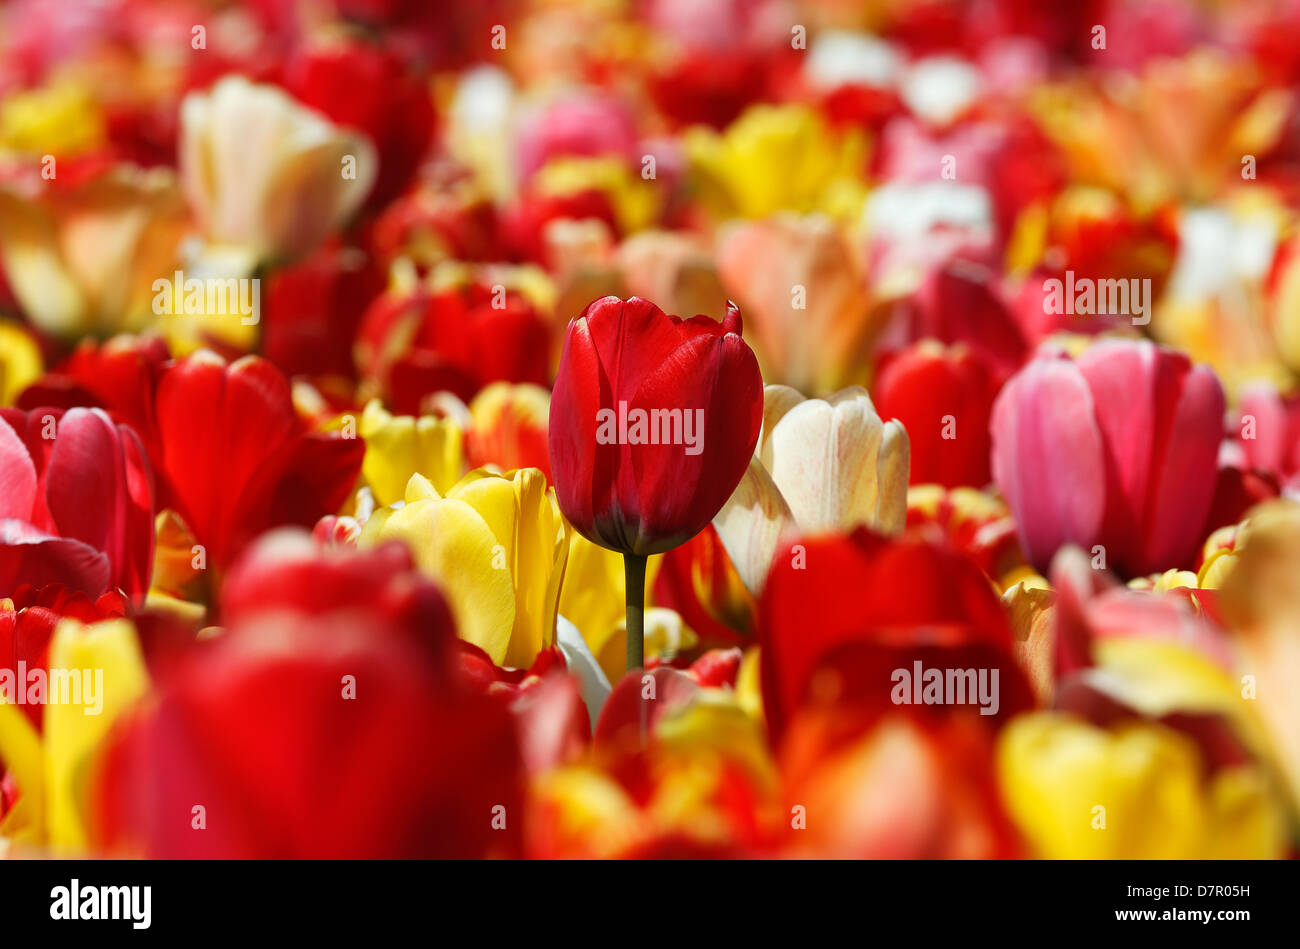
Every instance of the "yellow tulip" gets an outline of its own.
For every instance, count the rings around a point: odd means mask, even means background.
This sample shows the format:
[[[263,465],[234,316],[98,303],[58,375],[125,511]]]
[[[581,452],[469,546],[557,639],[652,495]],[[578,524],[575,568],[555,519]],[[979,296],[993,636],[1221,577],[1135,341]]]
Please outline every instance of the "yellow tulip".
[[[1234,563],[1224,577],[1219,599],[1241,655],[1243,696],[1249,705],[1256,706],[1269,736],[1272,757],[1286,782],[1294,806],[1300,809],[1300,730],[1295,726],[1300,719],[1300,636],[1296,636],[1296,618],[1300,613],[1300,588],[1295,579],[1300,569],[1300,503],[1279,499],[1254,509],[1246,527],[1238,535]]]
[[[368,546],[394,539],[407,544],[419,569],[440,584],[449,601],[461,637],[483,649],[497,665],[524,669],[555,640],[558,599],[568,554],[569,531],[543,473],[530,467],[503,475],[476,468],[442,495],[424,475],[412,474],[406,489],[404,506],[379,510],[366,523],[359,543]]]
[[[1195,743],[1180,733],[1155,723],[1129,723],[1107,730],[1058,712],[1040,712],[1018,717],[1001,734],[997,755],[999,779],[1006,805],[1034,853],[1045,858],[1201,859],[1281,857],[1285,846],[1285,815],[1259,767],[1248,765],[1223,769],[1207,780]]]
[[[40,348],[30,333],[20,324],[12,320],[0,319],[0,407],[12,405],[25,388],[40,377],[43,371],[43,362]]]
[[[8,94],[0,107],[0,147],[33,155],[71,156],[91,151],[102,146],[105,139],[105,122],[102,112],[88,89],[81,82],[63,81],[45,87]]]
[[[859,131],[837,136],[814,110],[802,105],[753,105],[721,134],[699,126],[689,131],[684,140],[692,176],[704,202],[720,217],[760,218],[784,209],[803,213],[821,211],[844,220],[856,220],[865,197],[864,168],[867,141]]]
[[[0,839],[7,838],[22,846],[47,847],[57,855],[77,854],[87,843],[86,785],[93,775],[106,738],[120,716],[150,690],[149,679],[134,628],[128,620],[114,619],[87,626],[73,619],[63,619],[56,628],[50,643],[47,703],[44,710],[43,733],[38,733],[16,705],[0,699],[0,755],[14,774],[22,797],[0,825]],[[77,674],[78,684],[67,678],[67,691],[55,702],[56,670]]]
[[[403,498],[406,484],[414,473],[428,478],[438,492],[449,491],[460,477],[463,465],[463,434],[454,422],[433,416],[394,416],[384,409],[378,400],[371,400],[365,407],[358,425],[358,432],[367,444],[361,472],[379,505],[392,505]]]

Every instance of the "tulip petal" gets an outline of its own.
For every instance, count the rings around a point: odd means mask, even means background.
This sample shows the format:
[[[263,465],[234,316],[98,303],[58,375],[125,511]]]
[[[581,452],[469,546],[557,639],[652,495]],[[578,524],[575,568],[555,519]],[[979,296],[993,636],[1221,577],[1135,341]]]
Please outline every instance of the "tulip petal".
[[[762,451],[762,459],[802,530],[815,533],[875,524],[878,492],[877,463],[884,427],[865,390],[853,386],[836,394],[830,400],[810,399],[792,407],[773,428]]]
[[[23,441],[4,419],[0,417],[0,519],[14,518],[27,521],[31,517],[37,489],[37,474],[31,457]]]
[[[995,481],[1016,516],[1017,528],[1026,555],[1039,571],[1045,570],[1056,550],[1070,541],[1089,549],[1101,540],[1107,483],[1102,438],[1095,419],[1092,395],[1078,367],[1062,359],[1042,358],[1030,363],[1004,387],[994,405],[991,433],[993,438],[992,464]]]
[[[797,530],[793,514],[763,464],[757,459],[752,459],[731,497],[712,521],[724,547],[746,587],[756,596],[761,592],[769,570],[782,545],[783,539],[788,540]]]
[[[516,619],[516,599],[508,561],[501,563],[498,537],[483,516],[466,501],[450,498],[439,500],[423,500],[408,504],[392,513],[379,531],[380,539],[397,539],[407,544],[418,567],[441,584],[453,613],[461,637],[483,649],[496,665],[504,665],[509,649]]]
[[[69,589],[83,592],[90,596],[98,596],[108,588],[111,573],[108,558],[101,552],[79,540],[53,537],[20,520],[0,520],[0,596],[12,593],[19,585],[28,584],[39,587],[60,582]]]

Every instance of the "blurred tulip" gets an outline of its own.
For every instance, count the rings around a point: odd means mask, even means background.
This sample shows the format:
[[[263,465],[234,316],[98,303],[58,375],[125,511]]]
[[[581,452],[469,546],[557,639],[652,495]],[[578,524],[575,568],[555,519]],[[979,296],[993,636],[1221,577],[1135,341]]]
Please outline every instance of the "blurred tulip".
[[[305,256],[351,216],[365,200],[377,176],[377,160],[371,144],[356,134],[337,127],[274,87],[254,84],[236,75],[221,80],[206,93],[191,93],[181,104],[180,172],[183,188],[213,255],[232,254],[247,273],[260,264]]]
[[[255,536],[272,527],[287,525],[310,527],[323,515],[338,512],[353,487],[363,463],[364,440],[310,431],[295,412],[287,379],[270,363],[252,355],[229,364],[211,352],[201,351],[169,366],[159,379],[155,398],[159,447],[154,468],[167,485],[162,505],[176,509],[203,549],[205,564],[220,573]]]
[[[1300,592],[1295,579],[1300,557],[1300,506],[1293,501],[1276,501],[1258,509],[1238,537],[1234,562],[1222,583],[1221,595],[1224,614],[1242,656],[1241,669],[1249,678],[1250,694],[1258,696],[1260,715],[1269,733],[1274,759],[1285,780],[1293,807],[1300,807],[1300,735],[1294,726],[1300,713],[1300,694],[1294,684],[1300,680],[1300,652],[1295,634],[1295,618],[1300,607]]]
[[[367,199],[367,207],[380,208],[401,193],[412,180],[429,146],[436,121],[429,88],[420,77],[406,70],[398,54],[365,42],[331,42],[308,48],[291,59],[285,69],[285,87],[302,104],[321,113],[339,126],[364,133],[376,150],[378,165],[374,185]]]
[[[583,91],[565,96],[525,114],[520,121],[516,134],[515,150],[520,177],[526,179],[543,167],[549,160],[558,156],[613,157],[629,164],[639,159],[636,130],[631,112],[614,98],[598,91]]]
[[[970,721],[952,720],[931,727],[897,714],[886,717],[872,728],[860,729],[839,710],[802,711],[792,723],[779,753],[784,795],[793,829],[785,835],[788,856],[839,859],[992,859],[1019,856],[1019,839],[999,800],[992,766],[990,737]]]
[[[1094,345],[1073,361],[1046,353],[1030,363],[1004,387],[994,406],[992,425],[992,466],[994,478],[1016,517],[1022,546],[1031,563],[1042,570],[1061,546],[1074,542],[1097,555],[1097,545],[1105,549],[1105,564],[1129,577],[1189,564],[1204,530],[1212,499],[1224,404],[1223,391],[1210,369],[1193,366],[1184,355],[1148,343],[1110,340]]]
[[[757,595],[762,590],[768,571],[798,535],[812,535],[866,526],[885,534],[898,534],[906,521],[909,444],[907,431],[896,421],[882,422],[864,388],[845,388],[827,400],[807,399],[791,387],[772,385],[765,387],[763,431],[757,450],[734,493],[714,520],[714,526],[746,586]]]
[[[1300,299],[1300,237],[1293,237],[1277,253],[1269,278],[1269,298],[1266,310],[1267,326],[1283,361],[1292,372],[1300,371],[1300,320],[1297,316],[1297,303]]]
[[[365,441],[365,454],[362,466],[363,477],[372,490],[377,504],[385,506],[401,501],[411,476],[417,473],[427,478],[438,492],[448,491],[460,479],[464,465],[462,432],[456,423],[432,416],[395,416],[386,411],[377,399],[366,404],[356,431]]]
[[[593,302],[569,326],[551,405],[550,422],[551,459],[560,507],[578,532],[609,549],[640,556],[668,551],[701,531],[733,491],[755,446],[762,420],[760,375],[753,355],[741,338],[741,316],[733,304],[722,323],[702,315],[686,320],[666,315],[649,301],[608,297]]]
[[[470,467],[491,466],[503,470],[531,467],[540,469],[546,477],[551,478],[548,436],[550,392],[538,385],[497,382],[487,386],[476,395],[469,407],[471,422],[466,434],[466,453]]]
[[[47,704],[40,735],[12,702],[0,701],[0,756],[11,770],[22,796],[0,824],[0,835],[36,852],[81,857],[91,845],[93,781],[105,759],[114,727],[150,689],[150,680],[131,621],[118,618],[86,625],[72,618],[59,622],[49,643],[48,668],[83,676],[95,670],[93,683]]]
[[[377,298],[367,311],[357,338],[357,356],[362,375],[379,389],[391,409],[406,414],[418,414],[426,397],[444,389],[467,401],[491,381],[543,384],[549,383],[552,353],[550,331],[536,306],[522,293],[506,289],[505,285],[476,282],[453,288],[432,290],[421,287],[411,291],[391,291]]]
[[[15,321],[0,319],[0,408],[11,406],[24,389],[41,377],[43,367],[43,357],[38,343],[30,331],[21,324]]]
[[[881,361],[875,385],[875,400],[882,416],[898,420],[908,431],[911,452],[910,479],[911,484],[937,483],[946,487],[965,485],[981,487],[989,483],[989,421],[998,384],[988,366],[964,346],[946,348],[931,341],[923,341]]]
[[[727,553],[715,528],[712,524],[690,541],[664,555],[656,578],[651,581],[653,602],[678,613],[684,622],[698,634],[704,644],[715,647],[732,646],[742,642],[753,630],[756,604]]]
[[[779,742],[799,708],[843,708],[856,712],[865,726],[906,704],[906,711],[920,719],[971,716],[996,728],[1033,704],[1031,686],[1015,661],[1012,631],[999,598],[977,566],[960,555],[922,542],[889,540],[860,528],[850,534],[803,539],[796,560],[777,560],[758,604],[764,710],[771,733]],[[977,697],[975,684],[953,704],[913,702],[905,690],[903,703],[898,702],[899,669],[911,674],[915,666],[937,670],[976,669],[984,678],[985,700]],[[913,683],[917,697],[921,696],[920,676]]]
[[[907,536],[952,548],[973,560],[1002,589],[1017,583],[1027,569],[1017,541],[1015,523],[1006,504],[991,491],[981,491],[968,487],[945,489],[935,483],[909,487],[907,497]]]
[[[620,243],[615,253],[617,266],[629,295],[660,301],[666,313],[708,313],[726,295],[716,270],[712,250],[697,236],[676,231],[648,230],[631,235]]]
[[[521,812],[518,749],[509,712],[499,701],[455,688],[450,660],[438,649],[454,635],[449,615],[434,587],[414,575],[403,551],[313,553],[302,535],[265,541],[231,572],[226,609],[231,625],[222,635],[185,653],[159,684],[158,703],[130,721],[115,743],[96,785],[94,839],[110,854],[155,857],[476,857],[517,853],[517,822],[507,821],[505,833],[491,826],[497,803],[510,815]]]
[[[397,539],[407,545],[421,571],[443,585],[462,637],[485,651],[494,664],[527,669],[539,652],[555,642],[557,605],[568,554],[568,531],[545,477],[535,469],[522,469],[505,476],[478,469],[468,474],[442,496],[424,476],[414,474],[407,485],[404,505],[375,512],[363,529],[362,545]]]
[[[13,591],[11,596],[0,598],[0,670],[15,676],[13,687],[18,690],[26,690],[29,684],[18,678],[19,663],[24,663],[28,670],[40,668],[49,671],[49,646],[56,627],[63,618],[71,618],[87,624],[125,615],[130,603],[118,592],[110,591],[93,600],[84,593],[69,590],[58,583],[38,588],[22,586]],[[22,703],[20,708],[34,727],[40,729],[43,719],[44,704]],[[9,699],[14,701],[19,697],[11,692]]]
[[[366,308],[384,289],[383,273],[358,248],[328,244],[297,265],[278,269],[265,281],[261,311],[262,353],[288,375],[337,376],[352,380],[357,374],[352,348]]]
[[[1007,302],[1001,282],[989,268],[958,253],[926,271],[914,293],[898,305],[887,335],[900,337],[903,345],[925,339],[933,339],[948,345],[964,345],[993,372],[996,382],[1002,382],[1020,367],[1030,352],[1025,336]]]
[[[1042,87],[1032,98],[1032,109],[1046,131],[1063,147],[1072,164],[1072,173],[1128,195],[1141,211],[1175,198],[1198,204],[1210,200],[1224,181],[1240,173],[1242,156],[1267,152],[1280,132],[1290,97],[1288,90],[1265,88],[1248,65],[1208,48],[1181,57],[1156,59],[1143,69],[1134,82],[1107,85],[1087,76],[1067,85]]]
[[[8,594],[24,583],[40,586],[58,581],[92,596],[120,587],[131,600],[142,601],[152,568],[154,496],[152,471],[140,439],[131,427],[115,425],[103,410],[76,408],[68,410],[38,409],[26,414],[16,410],[0,410],[0,525],[0,594]]]
[[[454,625],[445,600],[436,587],[417,572],[409,552],[395,542],[364,551],[351,547],[322,545],[301,528],[278,528],[263,535],[232,566],[221,594],[221,619],[232,626],[259,615],[290,611],[308,615],[324,615],[341,611],[362,611],[402,629],[411,640],[427,650],[437,668],[432,671],[451,679],[450,666],[453,657]]]
[[[63,80],[35,89],[9,92],[0,108],[0,146],[8,150],[39,156],[71,157],[102,148],[106,139],[105,118],[102,108],[84,84],[74,80]]]
[[[1300,398],[1281,396],[1274,385],[1266,382],[1255,382],[1244,387],[1240,393],[1234,421],[1229,428],[1229,460],[1243,469],[1261,471],[1273,476],[1281,485],[1296,486],[1300,473]]]
[[[864,353],[875,328],[865,284],[840,228],[826,217],[782,214],[760,221],[738,223],[720,233],[717,252],[719,273],[728,295],[739,301],[749,319],[765,379],[808,391],[833,390],[859,380]]]
[[[1001,788],[1009,809],[1037,857],[1051,859],[1244,859],[1277,858],[1284,854],[1283,814],[1271,797],[1263,774],[1254,768],[1228,768],[1207,775],[1192,740],[1160,725],[1129,722],[1108,730],[1054,711],[1021,716],[1004,730],[999,740],[998,765]]]
[[[0,250],[8,280],[28,319],[42,330],[58,336],[101,335],[140,329],[153,322],[154,280],[172,274],[182,236],[189,222],[173,176],[165,170],[145,171],[130,165],[110,165],[95,157],[75,162],[67,160],[49,181],[34,169],[0,187]]]
[[[704,202],[718,217],[762,218],[782,210],[804,213],[820,211],[841,219],[852,219],[858,214],[865,191],[865,141],[859,132],[833,133],[817,113],[801,105],[776,106],[756,105],[749,109],[720,134],[701,128],[690,129],[684,138],[693,180],[698,183]]]

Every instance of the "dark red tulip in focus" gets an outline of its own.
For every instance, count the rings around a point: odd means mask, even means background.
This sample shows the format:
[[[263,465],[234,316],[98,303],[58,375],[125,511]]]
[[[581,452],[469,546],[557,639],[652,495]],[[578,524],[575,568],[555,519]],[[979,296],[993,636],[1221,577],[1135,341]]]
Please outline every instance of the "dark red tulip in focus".
[[[701,532],[731,495],[750,461],[763,420],[763,388],[756,358],[743,340],[740,312],[730,303],[722,323],[702,315],[686,320],[667,315],[646,299],[607,297],[594,301],[569,325],[550,409],[550,452],[558,503],[573,526],[591,541],[625,554],[646,555],[668,551]],[[663,409],[680,416],[683,425],[657,444],[645,442],[665,430]],[[650,420],[637,437],[639,412]]]

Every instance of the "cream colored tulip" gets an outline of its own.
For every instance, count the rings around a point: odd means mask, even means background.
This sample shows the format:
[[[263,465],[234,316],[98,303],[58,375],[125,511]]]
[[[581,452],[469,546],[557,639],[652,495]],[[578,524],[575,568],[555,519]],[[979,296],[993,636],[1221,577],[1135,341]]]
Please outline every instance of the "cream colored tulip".
[[[224,261],[241,260],[250,268],[269,261],[299,257],[311,251],[351,216],[366,198],[376,175],[377,158],[370,142],[358,133],[339,127],[299,103],[277,87],[252,83],[233,75],[220,81],[208,92],[191,93],[182,103],[179,163],[183,187],[211,253]]]
[[[789,386],[766,386],[764,422],[755,456],[735,492],[713,522],[743,581],[756,596],[760,592],[773,559],[799,535],[847,531],[863,525],[884,534],[898,534],[905,525],[910,454],[907,432],[899,421],[882,422],[864,388],[850,386],[827,399],[807,399]]]

